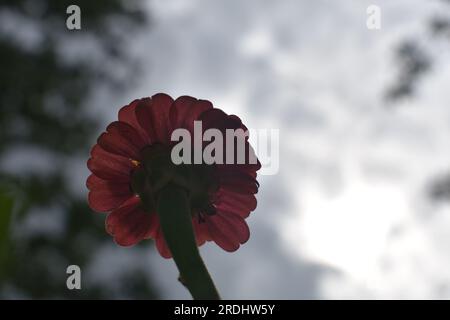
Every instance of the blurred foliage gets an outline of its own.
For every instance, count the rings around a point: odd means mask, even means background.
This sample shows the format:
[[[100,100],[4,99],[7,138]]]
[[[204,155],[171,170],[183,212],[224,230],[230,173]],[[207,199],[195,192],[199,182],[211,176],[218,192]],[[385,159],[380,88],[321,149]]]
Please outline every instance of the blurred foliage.
[[[426,39],[418,37],[411,39],[407,39],[400,43],[396,49],[394,55],[394,61],[397,67],[397,79],[387,90],[386,98],[391,101],[395,102],[401,99],[413,96],[417,86],[424,75],[431,70],[432,62],[432,52],[430,52],[429,43],[443,39],[449,42],[450,38],[450,0],[441,0],[442,4],[446,4],[449,10],[444,10],[437,12],[428,22],[425,32],[428,35]]]
[[[441,12],[434,17],[433,18],[430,23],[430,29],[433,35],[450,43],[450,0],[441,0],[446,3],[449,10],[446,12]],[[450,201],[450,173],[447,172],[438,177],[432,182],[432,186],[430,192],[431,198],[440,201]]]
[[[440,177],[437,178],[434,182],[430,190],[430,193],[431,197],[439,201],[444,200],[450,200],[450,174],[448,174],[448,175]]]
[[[10,227],[13,208],[14,200],[12,194],[5,189],[0,188],[0,265],[4,265],[8,257],[10,242],[9,236],[10,234]],[[5,276],[1,273],[5,270],[0,270],[0,280]]]
[[[127,60],[126,47],[120,46],[127,34],[122,29],[132,32],[149,23],[141,8],[142,2],[114,0],[79,1],[71,0],[0,0],[0,164],[14,156],[14,149],[33,150],[32,158],[37,151],[47,155],[46,161],[51,170],[11,170],[8,166],[0,165],[0,189],[15,190],[14,197],[18,211],[11,217],[12,194],[0,193],[0,254],[7,258],[0,259],[0,298],[157,298],[156,293],[146,273],[138,268],[123,270],[120,278],[114,279],[114,289],[110,289],[106,283],[84,284],[81,290],[70,291],[66,287],[66,267],[71,264],[78,264],[83,271],[89,267],[100,248],[113,243],[104,230],[104,216],[92,213],[84,197],[70,189],[70,177],[67,173],[70,159],[87,159],[91,141],[98,132],[96,120],[88,116],[84,109],[86,102],[97,85],[124,86],[129,84],[118,78],[103,64],[85,57],[68,59],[64,54],[64,49],[74,45],[80,47],[87,41],[95,43],[101,61],[109,61],[133,70],[133,61]],[[72,4],[80,5],[82,30],[69,32],[66,27],[66,8]],[[46,230],[37,232],[29,229],[30,221],[37,221],[41,226],[42,212],[49,215],[62,231]]]
[[[390,100],[397,100],[412,95],[417,83],[420,79],[430,68],[431,63],[430,59],[422,47],[416,42],[411,40],[407,40],[400,44],[396,50],[396,64],[398,67],[398,79],[396,79],[395,83],[392,87],[388,89],[387,96]]]
[[[438,16],[433,19],[430,24],[430,28],[434,35],[437,36],[442,36],[448,38],[450,38],[450,22],[449,18]]]
[[[437,12],[428,22],[426,29],[428,36],[426,39],[417,38],[404,40],[395,50],[395,60],[397,68],[397,77],[393,85],[388,88],[386,94],[387,100],[395,103],[402,99],[413,97],[416,90],[426,74],[431,71],[433,63],[433,54],[430,44],[439,41],[445,41],[450,45],[450,0],[441,0],[443,7],[448,9]],[[428,193],[431,199],[439,201],[450,201],[450,174],[444,171],[441,175],[432,178],[431,185]]]

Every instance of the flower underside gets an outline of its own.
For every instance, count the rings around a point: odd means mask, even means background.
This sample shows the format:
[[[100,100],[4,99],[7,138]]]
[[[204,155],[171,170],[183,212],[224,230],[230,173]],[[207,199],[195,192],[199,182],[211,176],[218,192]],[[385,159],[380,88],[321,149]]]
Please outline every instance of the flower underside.
[[[256,173],[261,167],[260,163],[230,164],[185,164],[175,165],[171,158],[171,151],[174,145],[170,138],[175,129],[182,128],[192,133],[195,121],[201,121],[203,130],[216,129],[223,133],[228,129],[246,129],[239,118],[233,115],[228,115],[221,110],[213,107],[209,101],[183,96],[174,100],[166,94],[156,94],[150,98],[138,99],[119,110],[119,119],[108,126],[105,132],[101,134],[91,152],[88,167],[92,173],[87,182],[89,193],[89,204],[94,211],[109,213],[106,222],[106,229],[119,245],[128,246],[133,245],[145,239],[153,238],[161,255],[167,258],[171,255],[161,230],[156,203],[162,188],[170,183],[182,188],[186,191],[191,212],[195,239],[199,247],[207,241],[213,241],[226,251],[235,251],[248,240],[250,233],[245,220],[256,207],[256,194],[259,186],[256,180]],[[245,141],[245,150],[252,150],[246,137]]]
[[[204,222],[203,215],[213,215],[217,212],[211,200],[213,196],[217,191],[219,187],[219,183],[215,173],[215,166],[206,164],[186,164],[174,165],[170,157],[170,148],[160,144],[156,144],[145,147],[142,151],[142,163],[135,160],[131,160],[136,167],[132,174],[130,187],[133,193],[139,196],[141,200],[143,210],[150,214],[154,213],[156,209],[156,205],[159,193],[163,187],[170,183],[177,185],[185,190],[188,196],[192,216],[199,219],[198,222]]]

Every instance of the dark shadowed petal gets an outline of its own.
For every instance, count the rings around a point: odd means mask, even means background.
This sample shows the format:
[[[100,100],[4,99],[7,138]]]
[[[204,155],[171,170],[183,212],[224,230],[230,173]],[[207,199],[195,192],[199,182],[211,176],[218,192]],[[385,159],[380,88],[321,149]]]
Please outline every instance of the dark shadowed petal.
[[[146,99],[136,99],[128,105],[121,108],[119,111],[118,115],[119,121],[127,123],[136,129],[142,139],[148,144],[150,143],[150,140],[148,135],[145,130],[141,127],[137,119],[136,114],[136,109],[137,105],[141,103],[142,101]],[[147,99],[150,100],[148,97]]]
[[[157,138],[153,124],[152,113],[151,108],[152,110],[152,102],[151,98],[145,98],[140,100],[136,106],[135,113],[136,118],[141,128],[145,131],[147,136],[149,137],[149,142],[153,143],[157,141]]]
[[[170,110],[173,100],[169,95],[161,93],[152,96],[152,106],[151,110],[152,118],[152,123],[156,136],[158,142],[166,144],[170,142],[170,129],[169,116]]]
[[[198,100],[192,97],[188,96],[181,96],[175,100],[170,111],[170,120],[172,129],[179,128],[183,128],[187,129],[191,132],[193,132],[194,125],[194,121],[198,119],[203,112],[213,108],[212,103],[206,100]]]
[[[155,95],[150,99],[144,99],[136,106],[136,116],[140,125],[147,133],[152,143],[162,143],[167,144],[170,140],[170,129],[169,116],[170,110],[173,100],[171,97],[165,94],[160,93]]]
[[[146,141],[141,137],[136,129],[129,124],[124,122],[118,121],[114,121],[116,122],[112,122],[107,128],[107,131],[112,133],[116,133],[120,135],[124,138],[131,144],[137,148],[140,149],[147,145]]]
[[[227,251],[231,252],[237,250],[241,244],[245,243],[249,238],[250,234],[249,229],[245,221],[241,216],[230,213],[219,212],[212,216],[206,216],[206,222],[213,240],[222,248]]]
[[[218,129],[224,133],[225,133],[226,125],[226,121],[228,117],[226,113],[219,109],[215,108],[208,110],[204,112],[199,116],[199,120],[203,121],[202,122],[202,127],[204,132],[208,129],[213,128]]]
[[[128,124],[124,122],[117,121],[112,123],[107,127],[107,131],[100,136],[98,140],[98,144],[104,149],[109,152],[133,159],[138,160],[141,158],[140,151],[146,144],[144,140],[140,136],[136,130]]]
[[[139,155],[138,151],[135,147],[131,145],[123,138],[120,135],[108,133],[105,132],[101,134],[97,141],[98,143],[105,151],[131,159],[138,159]]]
[[[255,209],[257,205],[257,201],[254,195],[241,194],[230,191],[231,190],[220,189],[217,194],[217,198],[214,202],[215,207],[219,210],[223,211],[232,212],[239,215],[244,218],[248,217],[249,213]]]
[[[237,171],[245,174],[251,177],[256,179],[257,173],[257,171],[261,168],[261,164],[258,159],[257,164],[249,164],[251,163],[245,164],[216,164],[217,169],[220,175],[224,175],[228,173],[233,171]]]
[[[184,126],[191,132],[193,132],[194,126],[194,121],[199,119],[200,115],[205,111],[213,109],[213,106],[211,102],[207,100],[197,100],[197,102],[192,106],[192,110],[187,116],[184,120]]]
[[[236,168],[242,171],[249,171],[253,177],[256,178],[255,170],[256,171],[260,169],[260,164],[251,145],[248,143],[249,134],[248,130],[238,117],[234,115],[228,115],[219,109],[213,108],[202,113],[199,118],[202,120],[202,124],[203,132],[211,128],[217,129],[221,131],[224,137],[224,141],[226,148],[223,153],[223,164],[218,167],[227,167]],[[227,129],[236,130],[233,134],[234,141],[228,141]],[[232,151],[233,159],[232,164],[227,164],[227,155]],[[238,154],[243,148],[244,154]],[[243,145],[242,147],[237,143],[242,143],[243,140]],[[229,146],[233,148],[233,150],[228,150]],[[205,142],[204,145],[205,146],[210,142]]]
[[[157,249],[161,256],[165,258],[171,258],[172,256],[167,244],[164,238],[161,228],[158,229],[155,239]]]
[[[87,181],[87,186],[90,190],[88,197],[88,201],[91,208],[96,211],[101,212],[107,212],[112,210],[116,208],[129,199],[133,196],[128,183],[123,183],[103,180],[94,175],[90,175]]]
[[[230,122],[236,125],[238,125],[239,123],[239,127],[245,131],[246,131],[249,129],[242,123],[241,119],[237,116],[232,114],[228,116]]]
[[[87,165],[91,172],[92,172],[99,177],[105,180],[113,180],[121,182],[130,182],[130,174],[133,167],[131,161],[127,158],[107,152],[98,145],[95,145],[91,151],[91,157],[88,161]]]
[[[203,244],[207,241],[211,241],[212,239],[210,234],[206,223],[204,222],[200,222],[198,218],[199,217],[193,217],[192,221],[196,240],[198,246],[204,245]]]
[[[216,216],[221,218],[228,224],[229,228],[228,230],[225,226],[225,229],[234,234],[237,238],[240,244],[246,243],[249,239],[250,235],[250,231],[245,219],[238,215],[233,213],[227,212],[218,211]]]
[[[246,132],[246,127],[242,123],[240,119],[236,116],[230,116],[221,110],[216,108],[212,108],[207,110],[200,115],[198,119],[202,121],[202,126],[204,131],[208,129],[213,128],[220,130],[224,135],[227,129],[242,129]]]
[[[198,99],[188,96],[179,96],[174,102],[170,110],[169,117],[171,128],[175,129],[178,128],[183,128],[184,120],[192,110],[192,107],[197,100]]]
[[[220,185],[225,189],[227,189],[237,193],[249,194],[253,194],[257,193],[259,185],[256,179],[250,175],[245,172],[238,170],[230,170],[224,169],[226,170],[219,170],[219,176],[218,174]]]
[[[106,220],[106,229],[114,238],[117,243],[122,246],[130,246],[135,244],[144,239],[147,239],[155,236],[158,226],[156,213],[152,213],[150,214],[143,211],[140,205],[140,201],[138,197],[133,197],[120,207],[109,214]]]

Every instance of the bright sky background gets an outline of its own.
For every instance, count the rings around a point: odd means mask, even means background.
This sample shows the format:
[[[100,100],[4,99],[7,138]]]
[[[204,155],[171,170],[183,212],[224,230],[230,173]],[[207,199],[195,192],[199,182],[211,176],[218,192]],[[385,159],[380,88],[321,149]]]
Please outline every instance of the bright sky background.
[[[105,124],[117,117],[108,104],[124,105],[135,98],[165,91],[175,97],[183,94],[208,99],[228,113],[237,113],[250,128],[280,128],[280,170],[278,175],[261,177],[258,208],[249,219],[252,235],[248,243],[235,253],[229,254],[209,243],[201,252],[224,298],[450,298],[450,206],[430,203],[426,196],[426,188],[431,178],[450,170],[450,92],[447,87],[450,82],[449,45],[442,41],[427,42],[435,56],[435,66],[422,82],[415,97],[396,106],[386,105],[383,97],[388,85],[395,81],[394,48],[404,39],[428,39],[426,23],[445,6],[440,1],[394,0],[367,1],[363,0],[315,0],[307,1],[287,0],[167,1],[148,1],[153,22],[149,30],[130,38],[132,53],[146,62],[142,67],[143,78],[138,86],[129,92],[97,97],[97,105],[108,105]],[[190,298],[186,290],[172,280],[177,276],[173,261],[154,258],[150,264],[165,297]],[[366,28],[366,7],[374,3],[381,7],[382,30],[372,32]]]

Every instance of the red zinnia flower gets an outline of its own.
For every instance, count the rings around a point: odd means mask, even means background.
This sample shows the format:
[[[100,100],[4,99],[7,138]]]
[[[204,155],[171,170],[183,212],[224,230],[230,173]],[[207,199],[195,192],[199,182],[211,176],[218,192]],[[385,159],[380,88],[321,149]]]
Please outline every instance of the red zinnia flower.
[[[234,251],[249,239],[249,229],[245,220],[256,207],[256,194],[259,186],[256,180],[256,171],[260,169],[260,163],[252,164],[215,164],[209,165],[203,164],[181,165],[176,167],[190,166],[179,179],[168,155],[176,142],[171,141],[171,133],[178,128],[184,128],[193,134],[194,120],[202,121],[202,131],[215,127],[225,134],[226,129],[247,129],[236,115],[228,115],[205,100],[200,100],[187,96],[180,97],[174,101],[170,96],[160,93],[150,98],[137,99],[119,111],[119,121],[112,122],[98,139],[97,144],[91,149],[91,157],[88,161],[88,167],[92,173],[87,180],[87,186],[89,190],[89,206],[96,211],[109,213],[106,220],[106,229],[120,246],[128,246],[133,245],[144,239],[153,238],[160,254],[167,258],[172,256],[163,237],[155,207],[155,202],[161,182],[172,179],[188,190],[193,224],[197,245],[201,245],[207,241],[213,241],[226,251]],[[246,150],[252,150],[246,138]],[[172,169],[166,172],[170,164]]]

